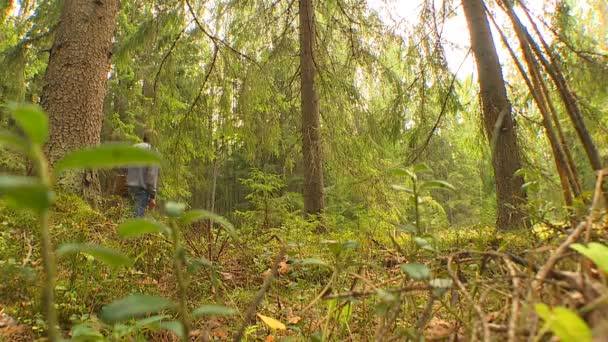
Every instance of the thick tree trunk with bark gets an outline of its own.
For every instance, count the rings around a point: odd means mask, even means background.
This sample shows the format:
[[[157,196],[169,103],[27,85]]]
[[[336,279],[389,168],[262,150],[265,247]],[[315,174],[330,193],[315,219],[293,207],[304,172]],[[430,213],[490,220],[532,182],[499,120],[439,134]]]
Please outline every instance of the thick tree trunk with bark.
[[[67,152],[80,147],[99,144],[103,117],[103,105],[110,63],[112,39],[114,34],[116,17],[119,7],[119,0],[64,0],[60,21],[51,50],[41,98],[41,105],[49,113],[50,135],[46,150],[51,166]],[[59,182],[68,191],[87,194],[91,192],[98,192],[99,183],[96,175],[89,172],[72,173]]]
[[[527,72],[510,45],[504,33],[498,26],[491,13],[487,12],[488,17],[492,20],[499,32],[503,43],[507,48],[513,60],[532,95],[543,117],[543,123],[547,137],[550,143],[553,153],[557,171],[559,176],[565,203],[569,208],[572,204],[572,195],[578,198],[581,194],[580,186],[577,173],[568,150],[555,109],[550,94],[540,73],[538,64],[530,50],[529,46],[524,41],[520,41],[525,60],[528,67]],[[558,140],[557,130],[561,140]],[[517,31],[519,37],[519,31]]]
[[[321,213],[324,208],[322,150],[321,145],[319,105],[315,88],[315,79],[316,71],[313,54],[315,38],[314,13],[313,0],[300,0],[299,4],[300,32],[301,91],[303,151],[304,171],[304,209],[306,214],[316,215]]]
[[[471,37],[471,47],[476,60],[481,94],[485,130],[489,140],[492,152],[492,159],[496,185],[497,203],[497,226],[500,230],[522,226],[525,221],[525,216],[521,208],[525,201],[525,194],[522,189],[524,181],[522,177],[514,175],[521,166],[520,153],[515,132],[514,124],[511,114],[511,107],[508,100],[501,69],[487,18],[485,12],[485,7],[482,0],[462,0],[464,10]]]

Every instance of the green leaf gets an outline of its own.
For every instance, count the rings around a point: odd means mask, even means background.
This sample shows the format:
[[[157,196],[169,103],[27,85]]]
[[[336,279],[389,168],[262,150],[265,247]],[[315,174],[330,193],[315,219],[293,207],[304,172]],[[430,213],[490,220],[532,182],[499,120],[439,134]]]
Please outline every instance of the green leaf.
[[[0,176],[0,196],[5,198],[9,203],[19,208],[31,209],[37,212],[40,212],[49,208],[53,202],[54,194],[34,177],[15,176],[9,175]]]
[[[196,317],[204,315],[219,315],[224,316],[233,315],[237,312],[235,310],[221,305],[204,305],[197,308],[192,311],[192,316]]]
[[[165,226],[160,223],[152,221],[145,219],[133,219],[135,220],[130,220],[123,223],[117,228],[119,235],[124,238],[131,238],[138,237],[145,234],[154,233],[169,233],[169,228]]]
[[[416,233],[417,231],[417,230],[416,226],[410,223],[406,224],[400,224],[398,230],[405,233]]]
[[[579,244],[574,244],[570,247],[575,250],[584,255],[592,261],[604,272],[608,272],[608,247],[602,244],[595,242],[591,242],[586,246]]]
[[[453,283],[452,279],[448,278],[437,278],[429,281],[429,285],[434,288],[439,289],[444,289],[451,288],[453,284]]]
[[[90,255],[112,267],[126,266],[131,264],[131,260],[123,254],[115,250],[102,246],[85,244],[75,243],[69,243],[61,246],[56,251],[59,256],[76,253],[84,253]]]
[[[179,321],[173,320],[171,321],[161,322],[157,325],[162,329],[168,330],[176,334],[179,338],[183,338],[184,334],[184,328],[181,322]]]
[[[416,280],[424,280],[430,278],[431,273],[429,268],[423,264],[417,263],[408,263],[400,265],[401,270],[408,274],[412,278]]]
[[[89,341],[87,342],[96,341],[104,341],[103,335],[99,331],[99,327],[95,326],[92,322],[85,322],[74,326],[71,330],[71,335],[72,339],[69,341]]]
[[[38,105],[28,104],[16,105],[14,104],[9,106],[10,111],[13,118],[17,124],[23,131],[30,141],[36,144],[40,145],[44,144],[48,137],[48,117]]]
[[[134,294],[115,301],[103,307],[100,314],[100,318],[107,323],[113,323],[127,320],[151,313],[155,313],[162,310],[174,308],[175,306],[170,300],[161,297],[141,294]]]
[[[395,168],[389,170],[390,174],[395,176],[402,177],[409,177],[409,174],[406,169],[402,168]]]
[[[28,147],[28,142],[16,134],[12,132],[4,130],[0,130],[0,146],[4,147],[9,148],[17,152],[19,152],[25,155],[29,154]]]
[[[180,203],[172,201],[170,201],[165,204],[165,210],[168,216],[173,217],[177,217],[181,216],[186,208],[186,204],[184,203]]]
[[[402,192],[406,192],[410,194],[412,194],[414,193],[413,189],[409,188],[406,187],[401,185],[395,184],[391,185],[391,187],[394,190]]]
[[[147,317],[143,319],[137,320],[135,323],[136,326],[141,327],[151,325],[157,323],[171,317],[168,315],[155,315],[153,316]]]
[[[456,190],[456,188],[448,182],[440,180],[428,180],[430,181],[425,181],[420,185],[421,189],[444,189],[454,191]]]
[[[535,307],[537,313],[545,322],[545,327],[552,331],[554,335],[564,342],[585,342],[592,341],[592,332],[588,325],[573,311],[564,307],[556,307],[552,310],[546,305],[542,303],[537,303]]]
[[[427,239],[420,237],[417,236],[413,239],[417,246],[418,246],[423,249],[431,251],[435,251]]]
[[[424,172],[430,172],[431,170],[431,168],[425,163],[421,163],[414,166],[413,165],[412,171],[417,174]]]
[[[196,221],[205,220],[209,219],[210,220],[221,225],[230,235],[234,240],[237,240],[237,236],[236,231],[234,227],[228,220],[221,216],[206,210],[200,209],[196,209],[187,212],[181,216],[181,222],[184,224],[190,224]]]
[[[67,154],[60,160],[56,163],[55,172],[58,174],[67,169],[107,169],[116,167],[135,166],[156,165],[160,164],[160,158],[158,154],[151,150],[145,149],[123,144],[106,144],[73,151]]]

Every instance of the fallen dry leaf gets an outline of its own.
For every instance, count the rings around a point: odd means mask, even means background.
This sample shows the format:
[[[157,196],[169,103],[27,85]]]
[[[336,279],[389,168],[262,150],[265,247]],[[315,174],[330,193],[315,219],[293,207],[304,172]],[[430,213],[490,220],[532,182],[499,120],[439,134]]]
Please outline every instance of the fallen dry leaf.
[[[257,313],[257,316],[269,327],[274,330],[286,330],[287,328],[283,323],[271,317],[265,316],[261,314]]]
[[[429,323],[425,331],[425,336],[429,341],[436,340],[441,340],[446,338],[450,336],[454,331],[454,327],[451,323],[441,319],[433,318]]]
[[[294,316],[288,319],[288,324],[290,324],[294,325],[301,321],[302,318],[299,316]]]
[[[286,261],[281,261],[279,264],[278,273],[282,275],[286,274],[289,270],[289,267]]]
[[[265,342],[274,342],[275,340],[274,336],[270,335],[268,335],[265,340]]]
[[[221,340],[226,340],[229,338],[229,334],[228,333],[225,329],[221,328],[217,328],[217,329],[212,330],[210,335]]]

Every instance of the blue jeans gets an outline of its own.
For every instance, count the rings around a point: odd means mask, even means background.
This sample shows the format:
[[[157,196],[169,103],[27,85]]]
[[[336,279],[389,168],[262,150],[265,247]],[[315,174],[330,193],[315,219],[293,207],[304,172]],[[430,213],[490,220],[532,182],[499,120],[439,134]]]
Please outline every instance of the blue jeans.
[[[129,187],[129,193],[134,203],[134,217],[143,217],[146,209],[148,205],[150,199],[150,195],[146,189],[139,187]]]

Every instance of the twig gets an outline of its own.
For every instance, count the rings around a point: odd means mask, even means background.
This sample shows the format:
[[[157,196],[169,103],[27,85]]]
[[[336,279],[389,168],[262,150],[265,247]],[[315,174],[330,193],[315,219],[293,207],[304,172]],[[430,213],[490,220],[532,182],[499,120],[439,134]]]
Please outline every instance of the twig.
[[[375,289],[373,290],[355,291],[351,291],[323,296],[322,297],[323,300],[339,299],[344,298],[355,298],[368,296],[377,294],[379,292]],[[392,290],[386,290],[387,292],[400,293],[420,291],[427,291],[433,289],[427,285],[423,284],[417,284],[413,285],[404,287]]]
[[[301,311],[301,314],[303,314],[309,310],[320,300],[327,297],[325,297],[325,296],[330,288],[334,280],[337,276],[338,270],[337,272],[337,268],[332,274],[329,280],[326,285],[318,295]]]
[[[509,257],[503,258],[511,276],[511,280],[513,285],[512,294],[511,312],[510,317],[507,334],[508,338],[508,342],[515,342],[517,339],[516,331],[518,323],[520,308],[519,294],[519,290],[521,286],[520,280],[517,276],[517,272],[515,266]]]
[[[286,247],[282,247],[279,252],[278,255],[273,264],[270,272],[265,279],[263,284],[259,291],[257,292],[256,296],[248,308],[244,316],[243,324],[235,336],[234,339],[235,342],[240,342],[247,327],[253,318],[256,312],[257,306],[260,304],[272,281],[276,276],[278,272],[279,265],[284,258],[286,251]]]
[[[453,270],[452,267],[454,257],[460,254],[459,252],[455,255],[451,255],[448,257],[447,270],[455,285],[462,291],[464,295],[473,307],[479,317],[480,323],[482,328],[483,338],[483,342],[490,342],[490,330],[486,321],[485,320],[485,315],[483,311],[480,306],[476,303]],[[473,337],[475,336],[475,332],[473,332]]]
[[[537,293],[540,291],[544,280],[550,273],[562,254],[564,254],[572,243],[574,243],[583,232],[589,223],[589,218],[593,217],[599,204],[601,198],[603,181],[604,174],[606,170],[600,170],[598,173],[593,201],[588,219],[579,223],[578,225],[562,244],[558,247],[548,260],[537,273],[536,278],[532,283],[531,289]]]
[[[23,234],[23,238],[25,242],[26,240],[27,247],[28,249],[26,255],[22,261],[22,266],[24,266],[29,262],[30,262],[31,257],[33,248],[31,242],[31,240],[27,238],[25,231]]]
[[[160,74],[165,63],[175,48],[178,42],[186,30],[188,26],[192,23],[192,19],[178,34],[174,40],[168,51],[165,54],[162,59],[154,79],[153,89],[154,91],[154,100],[156,100],[156,96],[157,86]]]
[[[434,303],[437,299],[437,296],[433,290],[429,290],[429,298],[426,306],[424,310],[420,316],[419,319],[416,324],[416,329],[421,336],[422,336],[423,330],[426,325],[431,317]]]

